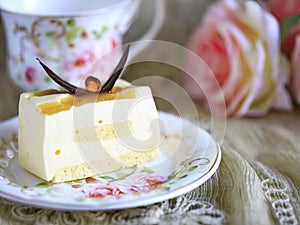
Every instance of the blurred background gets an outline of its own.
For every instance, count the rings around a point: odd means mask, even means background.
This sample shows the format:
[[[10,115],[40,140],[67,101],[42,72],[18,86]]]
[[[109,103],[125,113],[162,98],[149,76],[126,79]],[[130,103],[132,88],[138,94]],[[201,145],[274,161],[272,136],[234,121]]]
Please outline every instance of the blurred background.
[[[200,21],[204,11],[212,0],[168,0],[164,2],[166,7],[164,21],[162,26],[155,38],[157,40],[161,40],[176,43],[180,45],[185,46],[187,40],[195,27]],[[16,86],[8,79],[6,70],[5,57],[4,31],[2,23],[0,19],[0,120],[3,120],[13,116],[17,115],[18,104],[18,100],[20,92]],[[178,83],[181,83],[182,72],[170,66],[157,63],[145,62],[131,65],[126,72],[123,77],[130,81],[134,80],[142,76],[153,75],[159,75],[173,80]],[[147,15],[145,12],[140,14],[129,33],[125,37],[125,41],[131,41],[134,36],[142,31],[151,19],[151,14]],[[147,47],[141,54],[147,54]]]

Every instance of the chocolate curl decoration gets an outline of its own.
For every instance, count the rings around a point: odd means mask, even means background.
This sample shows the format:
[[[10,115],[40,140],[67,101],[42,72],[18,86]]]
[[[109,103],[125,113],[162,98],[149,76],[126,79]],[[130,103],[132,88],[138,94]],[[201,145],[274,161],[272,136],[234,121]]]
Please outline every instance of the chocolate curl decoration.
[[[64,80],[56,74],[48,67],[42,62],[37,58],[37,59],[44,69],[50,78],[59,85],[65,89],[72,94],[75,94],[77,91],[77,94],[82,95],[91,93],[88,90],[77,87],[71,84]]]
[[[88,90],[83,88],[77,87],[64,80],[56,74],[47,66],[40,60],[37,58],[38,61],[51,79],[59,85],[65,89],[72,94],[80,95],[91,94],[95,94],[95,92],[91,91]],[[103,85],[100,91],[100,93],[110,93],[113,88],[116,82],[122,73],[123,70],[126,62],[128,58],[129,50],[129,45],[128,45],[125,50],[118,64],[109,78]]]
[[[122,57],[121,58],[118,64],[114,70],[112,74],[109,78],[103,85],[101,91],[100,89],[100,93],[107,93],[111,91],[118,78],[119,78],[123,70],[125,64],[127,60],[129,52],[129,45],[128,45],[125,50]]]

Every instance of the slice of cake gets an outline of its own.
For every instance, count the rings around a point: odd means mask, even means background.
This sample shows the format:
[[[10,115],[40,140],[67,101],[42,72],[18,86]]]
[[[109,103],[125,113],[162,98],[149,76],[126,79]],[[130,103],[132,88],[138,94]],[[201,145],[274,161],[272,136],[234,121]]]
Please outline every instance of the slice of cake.
[[[146,86],[133,86],[129,83],[118,79],[123,69],[128,56],[129,46],[128,46],[111,76],[103,85],[96,77],[88,77],[85,82],[86,88],[79,88],[63,80],[44,64],[40,60],[40,63],[51,79],[67,91],[45,90],[47,91],[25,93],[21,94],[19,104],[19,131],[18,135],[19,145],[19,163],[24,168],[42,179],[53,182],[61,182],[84,178],[120,169],[145,163],[156,159],[159,155],[159,148],[160,134],[157,111],[150,88]]]
[[[65,92],[50,90],[39,92],[24,93],[20,95],[19,110],[19,162],[22,167],[44,180],[55,182],[63,182],[83,178],[140,164],[151,161],[159,156],[159,138],[160,134],[156,107],[149,86],[131,86],[128,82],[118,81],[115,88],[109,93],[102,93],[95,95],[88,95],[78,96]]]

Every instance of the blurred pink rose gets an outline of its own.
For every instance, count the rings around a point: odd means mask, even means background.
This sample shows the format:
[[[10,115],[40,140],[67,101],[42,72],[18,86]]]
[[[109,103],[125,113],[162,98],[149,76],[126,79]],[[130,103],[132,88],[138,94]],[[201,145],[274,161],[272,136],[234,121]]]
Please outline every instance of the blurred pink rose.
[[[295,15],[300,13],[300,0],[284,0],[286,1],[278,0],[258,0],[258,1],[262,7],[263,7],[274,15],[277,19],[280,24],[281,24],[287,19]],[[300,22],[299,22],[295,24],[295,25],[288,33],[288,35],[286,36],[281,44],[281,48],[284,53],[288,56],[290,57],[294,48],[296,36],[300,34]]]
[[[291,109],[292,105],[290,99],[289,93],[285,90],[284,85],[288,81],[289,69],[289,63],[281,63],[281,58],[279,46],[279,25],[275,18],[264,10],[254,1],[246,1],[242,7],[236,0],[221,0],[211,5],[204,17],[202,23],[197,27],[195,32],[188,43],[188,47],[207,63],[218,82],[225,99],[226,111],[228,116],[262,115],[268,112],[272,106],[283,109]],[[188,76],[184,84],[193,97],[200,99],[204,99],[203,93]],[[192,78],[200,83],[207,82],[207,79],[203,78],[201,71],[191,74]],[[219,98],[218,90],[214,90],[216,95],[215,99]],[[195,66],[188,61],[186,66],[191,67]],[[210,95],[210,102],[211,96],[215,94],[211,91],[205,94]],[[208,104],[215,104],[212,101]]]
[[[296,37],[294,49],[292,55],[291,64],[292,62],[292,76],[290,84],[290,88],[292,93],[292,95],[296,103],[300,104],[300,61],[299,63],[300,55],[300,35],[299,35]]]
[[[269,11],[277,18],[280,23],[285,19],[298,13],[300,13],[300,1],[298,0],[258,0],[258,1],[263,7]]]
[[[295,101],[300,105],[300,70],[299,72],[300,67],[299,63],[300,51],[300,19],[291,28],[288,32],[286,36],[282,41],[281,46],[281,50],[291,59],[292,69],[292,73],[290,85],[290,89]],[[259,0],[260,4],[266,9],[270,11],[278,20],[282,24],[284,20],[296,15],[300,15],[300,0],[288,0],[284,1],[280,0],[269,0],[267,1]]]

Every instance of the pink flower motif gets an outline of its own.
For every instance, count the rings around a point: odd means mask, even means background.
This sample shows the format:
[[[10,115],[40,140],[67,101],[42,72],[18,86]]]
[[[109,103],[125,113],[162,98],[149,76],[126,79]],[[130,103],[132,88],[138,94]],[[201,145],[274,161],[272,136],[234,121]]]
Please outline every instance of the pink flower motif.
[[[109,183],[100,183],[94,180],[88,179],[89,183],[79,187],[74,187],[80,189],[81,194],[86,197],[97,198],[101,198],[111,196],[119,198],[125,194],[131,194],[136,193],[147,192],[157,188],[160,185],[168,181],[168,179],[164,177],[158,175],[140,174],[135,174],[127,177],[123,180]]]
[[[158,186],[168,181],[169,180],[165,177],[157,175],[153,175],[145,174],[141,173],[143,174],[137,174],[126,178],[126,186],[133,192],[144,192],[149,191],[154,189]]]
[[[61,68],[62,68],[64,79],[75,85],[83,85],[84,80],[87,76],[92,75],[97,77],[104,83],[108,78],[111,74],[113,70],[119,59],[121,52],[119,48],[117,48],[121,43],[121,38],[119,33],[108,31],[103,34],[99,40],[95,39],[88,38],[84,38],[77,42],[72,44],[72,46],[68,46],[63,57]]]
[[[96,58],[95,54],[92,50],[88,49],[86,49],[81,52],[77,54],[74,54],[73,57],[66,60],[64,68],[68,71],[77,70],[75,69],[81,68],[86,66],[90,63],[92,63],[94,62]]]
[[[112,35],[111,41],[112,49],[113,49],[119,46],[120,44],[120,40],[119,36],[114,35],[113,37]]]
[[[271,108],[275,106],[281,109],[291,109],[292,105],[290,99],[289,93],[283,88],[285,84],[279,80],[284,81],[289,80],[284,76],[288,76],[289,64],[280,64],[279,33],[279,25],[275,18],[263,9],[254,1],[244,1],[245,5],[241,6],[236,0],[219,0],[211,6],[205,15],[201,24],[197,27],[195,32],[188,43],[188,47],[200,57],[208,66],[219,85],[210,88],[205,94],[210,96],[210,100],[209,104],[218,104],[221,92],[225,100],[226,112],[228,116],[242,116],[246,115],[257,116],[266,114]],[[194,98],[204,100],[204,96],[199,87],[192,83],[190,79],[186,79],[184,85]],[[211,82],[203,71],[195,71],[191,75],[194,80],[209,86]],[[192,68],[196,66],[187,61],[187,67]],[[283,96],[276,95],[278,89]]]
[[[291,79],[289,85],[292,95],[296,103],[300,104],[300,68],[299,64],[300,50],[300,19],[295,24],[289,31],[287,35],[281,44],[281,48],[282,52],[286,54],[291,61],[291,74],[292,72]],[[276,18],[282,24],[284,20],[292,16],[300,14],[300,0],[288,0],[284,1],[280,0],[269,0],[267,1],[259,0],[260,4],[266,9],[270,11]]]
[[[113,197],[120,198],[126,194],[132,194],[151,191],[151,190],[156,189],[160,185],[168,181],[168,179],[162,176],[156,175],[151,175],[142,173],[140,174],[134,174],[127,177],[121,180],[114,181],[110,182],[103,182],[95,178],[91,177],[85,179],[85,183],[72,184],[62,183],[52,185],[52,192],[54,195],[65,196],[80,198],[98,198]]]
[[[101,198],[109,196],[119,197],[125,194],[124,193],[117,185],[116,185],[109,183],[102,183],[104,184],[87,185],[83,186],[85,187],[81,189],[81,191],[86,197],[95,198]]]
[[[25,78],[28,83],[33,83],[35,81],[37,74],[37,73],[34,67],[29,66],[26,70],[25,73]]]

